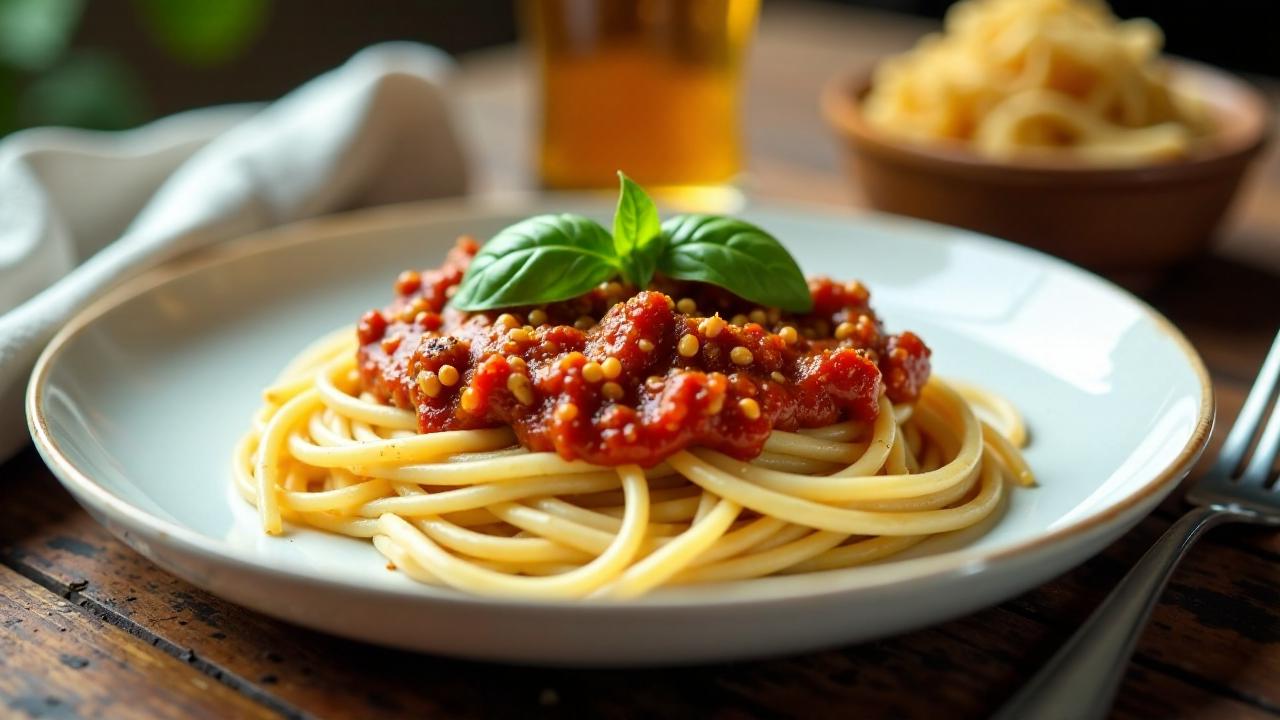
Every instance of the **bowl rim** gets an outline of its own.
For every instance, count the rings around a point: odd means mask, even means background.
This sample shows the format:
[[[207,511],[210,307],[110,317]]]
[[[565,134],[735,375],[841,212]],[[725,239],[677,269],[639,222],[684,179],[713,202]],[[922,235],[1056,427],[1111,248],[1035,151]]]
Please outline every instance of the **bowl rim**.
[[[1152,182],[1177,183],[1231,170],[1248,162],[1266,146],[1273,132],[1274,119],[1268,98],[1255,85],[1236,75],[1201,62],[1166,55],[1163,59],[1173,74],[1189,82],[1215,88],[1215,97],[1229,98],[1229,102],[1216,103],[1219,114],[1244,112],[1231,132],[1217,134],[1212,142],[1185,158],[1157,164],[1131,165],[1102,165],[1060,155],[1045,156],[1008,161],[981,155],[959,144],[929,143],[895,137],[871,126],[861,111],[862,101],[872,87],[875,68],[881,60],[840,73],[825,84],[820,97],[821,110],[828,124],[858,151],[900,164],[922,167],[952,175],[1014,181],[1127,185]]]

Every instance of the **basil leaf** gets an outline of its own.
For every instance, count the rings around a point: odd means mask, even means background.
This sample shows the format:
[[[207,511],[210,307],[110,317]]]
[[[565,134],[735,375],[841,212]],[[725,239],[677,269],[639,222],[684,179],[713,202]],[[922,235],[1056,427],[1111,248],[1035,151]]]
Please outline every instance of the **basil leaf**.
[[[663,244],[658,212],[652,200],[641,187],[619,170],[620,193],[613,223],[613,241],[617,256],[622,259],[624,280],[641,289],[647,287],[653,275]]]
[[[678,279],[705,282],[719,286],[749,301],[794,312],[806,312],[812,309],[812,298],[800,268],[779,241],[758,227],[737,219],[708,215],[682,215],[667,220],[662,226],[666,246],[657,268],[667,276]]]
[[[461,310],[472,311],[561,301],[581,295],[618,274],[622,266],[608,232],[592,219],[572,214],[537,216],[517,223],[501,231],[485,244],[474,258],[450,304]]]

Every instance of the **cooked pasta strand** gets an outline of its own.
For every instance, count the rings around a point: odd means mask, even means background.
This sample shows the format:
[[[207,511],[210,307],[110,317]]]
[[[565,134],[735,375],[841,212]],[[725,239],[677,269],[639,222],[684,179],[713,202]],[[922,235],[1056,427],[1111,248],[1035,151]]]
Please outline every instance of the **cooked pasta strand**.
[[[747,463],[702,447],[678,452],[653,468],[602,467],[520,448],[509,428],[417,434],[413,413],[380,404],[361,394],[352,374],[350,337],[324,339],[305,351],[265,394],[264,405],[234,452],[233,477],[237,493],[257,506],[265,532],[281,534],[285,522],[369,540],[400,571],[418,581],[478,594],[538,598],[633,598],[666,585],[742,580],[777,573],[813,572],[852,567],[892,556],[934,535],[978,524],[1000,506],[1006,479],[1025,485],[1034,481],[1018,447],[1027,440],[1025,427],[1012,405],[977,387],[931,379],[915,406],[895,405],[882,395],[874,423],[845,422],[795,433],[774,431],[758,459]]]

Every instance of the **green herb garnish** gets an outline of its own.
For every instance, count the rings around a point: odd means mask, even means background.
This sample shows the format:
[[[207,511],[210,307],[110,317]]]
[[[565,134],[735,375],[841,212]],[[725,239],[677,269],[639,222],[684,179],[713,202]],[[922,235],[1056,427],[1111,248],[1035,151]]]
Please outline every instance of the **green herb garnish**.
[[[652,278],[664,246],[659,216],[656,207],[645,191],[624,174],[619,172],[621,187],[613,224],[613,236],[614,248],[623,261],[623,280],[642,289],[647,286]]]
[[[635,287],[646,288],[656,271],[672,278],[714,284],[752,302],[795,312],[807,312],[813,306],[807,284],[797,264],[780,242],[761,229],[742,220],[714,215],[679,215],[660,224],[655,205],[641,187],[619,171],[621,186],[612,235],[595,221],[576,214],[541,215],[519,222],[499,232],[478,252],[450,304],[459,309],[473,311],[556,302],[582,295],[601,283],[618,277]]]
[[[812,307],[812,298],[801,270],[781,243],[763,230],[742,220],[714,215],[680,215],[667,220],[662,226],[665,247],[659,265],[661,272],[671,278],[710,283],[726,289],[743,298],[759,304],[797,312],[808,312]]]

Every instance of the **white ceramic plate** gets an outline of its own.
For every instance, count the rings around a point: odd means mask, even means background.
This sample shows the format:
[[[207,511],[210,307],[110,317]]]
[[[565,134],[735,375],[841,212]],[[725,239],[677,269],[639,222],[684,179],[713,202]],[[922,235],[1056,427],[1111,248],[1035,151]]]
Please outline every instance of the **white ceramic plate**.
[[[481,599],[419,585],[391,571],[370,543],[296,528],[280,539],[260,535],[255,513],[230,490],[230,453],[267,385],[291,356],[312,339],[387,301],[399,270],[434,265],[462,232],[483,238],[531,212],[576,209],[607,219],[612,208],[563,198],[510,210],[456,203],[394,208],[312,222],[260,235],[133,283],[80,315],[56,338],[37,365],[27,400],[32,431],[43,456],[78,501],[125,542],[163,567],[205,589],[265,613],[328,632],[383,644],[453,655],[527,662],[599,665],[671,663],[733,659],[806,650],[883,636],[973,611],[1043,582],[1088,558],[1147,514],[1187,471],[1204,446],[1212,421],[1212,392],[1202,363],[1179,333],[1149,307],[1105,281],[1036,252],[950,228],[893,218],[757,206],[743,214],[783,239],[807,271],[864,280],[890,329],[918,331],[933,348],[936,372],[996,389],[1024,411],[1034,438],[1026,454],[1042,485],[1014,492],[1006,511],[986,528],[933,539],[896,560],[849,570],[662,591],[632,602],[540,602]]]

